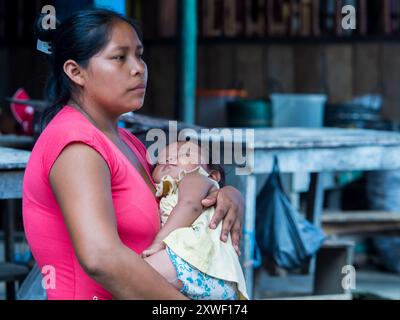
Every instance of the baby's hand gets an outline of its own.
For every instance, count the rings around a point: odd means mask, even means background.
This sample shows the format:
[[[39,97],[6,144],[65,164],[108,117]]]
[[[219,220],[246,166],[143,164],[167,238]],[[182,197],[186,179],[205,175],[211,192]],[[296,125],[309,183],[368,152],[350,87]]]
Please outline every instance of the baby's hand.
[[[165,249],[165,245],[164,242],[154,242],[146,249],[141,253],[142,258],[145,258],[154,254]]]

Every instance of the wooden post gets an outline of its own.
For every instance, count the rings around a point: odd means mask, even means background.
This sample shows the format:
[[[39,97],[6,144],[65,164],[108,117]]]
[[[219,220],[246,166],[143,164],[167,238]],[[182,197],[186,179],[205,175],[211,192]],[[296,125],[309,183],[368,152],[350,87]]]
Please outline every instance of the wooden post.
[[[181,121],[190,124],[194,124],[195,118],[196,81],[197,51],[197,0],[186,0],[180,2],[179,12],[180,14],[181,25],[179,29],[180,35],[180,54],[179,75],[178,86],[179,98],[178,102],[179,108],[179,117]]]
[[[251,36],[256,35],[261,37],[265,35],[265,24],[266,26],[265,19],[265,0],[260,0],[250,1],[248,0],[244,3],[246,4],[245,8],[246,32],[246,36]],[[254,8],[256,12],[256,17],[253,17],[253,12]]]
[[[389,35],[390,35],[392,30],[391,29],[391,0],[382,0],[383,3],[382,4],[383,8],[382,13],[383,17],[382,18],[383,30],[384,34]]]
[[[336,35],[342,35],[343,32],[341,23],[342,17],[341,8],[342,10],[342,0],[336,0],[335,17],[335,27]]]
[[[238,5],[237,0],[225,0],[224,3],[224,35],[228,37],[234,37],[238,35],[238,33],[242,33],[243,25],[239,24],[237,20],[238,10]]]
[[[320,36],[321,32],[320,27],[320,0],[312,0],[312,32],[314,36]]]
[[[287,21],[289,17],[289,13],[290,9],[289,4],[274,0],[268,0],[267,5],[267,17],[268,33],[270,36],[274,36],[285,35],[287,31]],[[276,10],[275,9],[276,6],[279,6],[277,11],[280,12],[280,16],[278,21],[277,17],[275,15]]]
[[[367,4],[366,0],[359,0],[358,5],[359,3],[359,11],[358,9],[359,14],[358,17],[360,34],[362,35],[366,35],[367,33]]]
[[[243,260],[244,271],[244,275],[247,287],[247,292],[251,300],[253,297],[254,286],[253,269],[254,258],[255,240],[255,229],[256,207],[256,175],[247,175],[246,178],[245,205],[245,212],[243,230],[244,239],[243,244],[244,248],[243,253],[244,262]]]
[[[203,13],[203,28],[202,32],[205,37],[217,37],[222,35],[222,31],[221,29],[216,27],[215,24],[217,18],[216,13],[216,4],[214,0],[203,0],[203,9],[202,7]],[[183,4],[180,5],[183,6]],[[184,0],[183,3],[185,2]]]

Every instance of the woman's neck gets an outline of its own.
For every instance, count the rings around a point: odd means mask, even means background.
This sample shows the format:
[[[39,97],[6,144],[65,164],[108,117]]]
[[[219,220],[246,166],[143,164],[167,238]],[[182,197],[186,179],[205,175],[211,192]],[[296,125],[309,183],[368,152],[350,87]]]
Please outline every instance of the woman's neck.
[[[68,104],[80,112],[95,126],[104,133],[108,135],[118,135],[118,116],[108,114],[108,113],[104,112],[102,108],[94,106],[89,103],[78,103],[72,100],[70,100]]]

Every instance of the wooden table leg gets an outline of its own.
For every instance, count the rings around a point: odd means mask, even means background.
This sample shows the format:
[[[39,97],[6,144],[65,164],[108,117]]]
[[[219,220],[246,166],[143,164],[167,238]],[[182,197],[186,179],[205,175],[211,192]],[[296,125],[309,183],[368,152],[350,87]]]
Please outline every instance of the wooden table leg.
[[[322,179],[324,174],[317,172],[314,173],[311,173],[309,190],[307,195],[306,214],[306,218],[315,225],[319,227],[321,226],[321,217],[323,209],[324,195],[323,183]],[[316,255],[313,255],[306,264],[303,269],[303,273],[308,274],[310,273],[313,274],[315,270],[316,259]]]
[[[250,299],[254,298],[253,297],[254,280],[253,273],[254,252],[255,244],[255,229],[256,207],[256,177],[253,175],[248,175],[246,178],[245,205],[244,228],[244,240],[243,253],[244,259],[243,264],[244,270],[244,274],[247,287],[247,291]]]
[[[310,221],[317,226],[321,226],[321,217],[323,208],[324,194],[323,184],[322,177],[322,173],[311,173],[310,181],[310,185],[308,195],[306,211],[306,218]]]

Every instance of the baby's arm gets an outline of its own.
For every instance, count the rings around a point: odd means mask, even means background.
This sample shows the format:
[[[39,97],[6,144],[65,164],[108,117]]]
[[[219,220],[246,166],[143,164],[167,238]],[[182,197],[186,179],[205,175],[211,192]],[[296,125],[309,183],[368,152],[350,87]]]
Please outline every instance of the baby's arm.
[[[154,240],[152,245],[141,254],[145,257],[148,256],[164,248],[163,240],[173,231],[182,227],[189,227],[199,217],[203,210],[201,202],[205,197],[213,185],[209,178],[197,172],[193,172],[186,175],[180,182],[178,188],[179,194],[178,199],[178,203],[172,211],[167,221]]]
[[[201,200],[205,198],[208,192],[213,185],[209,178],[197,172],[193,172],[185,176],[180,182],[178,188],[179,194],[178,199],[178,203],[172,211],[167,221],[156,237],[160,241],[166,238],[173,230],[183,227],[189,227],[199,217],[203,210]]]

